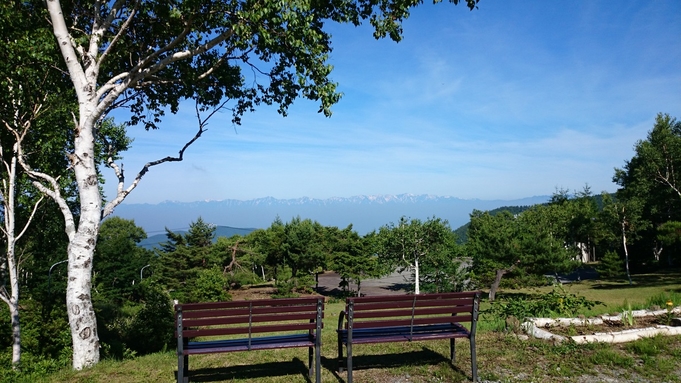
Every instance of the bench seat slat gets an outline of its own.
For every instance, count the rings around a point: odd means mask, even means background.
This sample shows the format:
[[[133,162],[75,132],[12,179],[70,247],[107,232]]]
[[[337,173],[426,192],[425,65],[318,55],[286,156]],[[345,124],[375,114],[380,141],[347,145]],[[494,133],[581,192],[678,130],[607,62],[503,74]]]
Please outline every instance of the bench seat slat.
[[[353,322],[353,327],[354,329],[382,327],[388,327],[409,326],[412,322],[411,318],[402,319],[396,318],[394,319],[390,319],[370,321]],[[415,325],[440,324],[463,322],[470,322],[472,317],[469,314],[464,316],[442,316],[436,317],[414,318],[413,323]]]
[[[205,336],[216,336],[240,334],[257,333],[277,332],[288,331],[293,331],[312,330],[316,329],[316,323],[301,323],[299,324],[286,324],[276,325],[254,326],[249,330],[248,326],[242,327],[209,328],[189,329],[183,330],[183,336],[189,338]]]
[[[469,337],[470,333],[465,327],[457,323],[452,324],[444,324],[417,326],[416,325],[410,333],[410,326],[376,328],[353,330],[352,337],[353,344],[363,344],[389,342],[407,341],[411,338],[414,341],[421,340],[463,338]],[[339,333],[344,344],[347,344],[348,330],[341,330]]]
[[[252,338],[251,343],[250,350],[287,348],[298,347],[315,347],[315,336],[307,334],[300,334]],[[187,348],[183,351],[184,355],[204,354],[213,353],[244,351],[249,351],[248,339],[243,339],[224,340],[193,342],[189,342]]]

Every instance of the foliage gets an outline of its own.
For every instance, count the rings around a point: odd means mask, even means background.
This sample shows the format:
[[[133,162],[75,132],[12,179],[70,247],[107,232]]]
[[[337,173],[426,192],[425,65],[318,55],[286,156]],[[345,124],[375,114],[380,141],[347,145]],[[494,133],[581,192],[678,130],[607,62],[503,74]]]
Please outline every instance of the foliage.
[[[174,233],[166,228],[168,241],[162,245],[157,257],[151,262],[151,267],[155,272],[153,279],[158,282],[171,292],[172,297],[183,302],[188,302],[194,300],[193,293],[197,279],[202,271],[216,267],[220,267],[223,263],[220,253],[213,251],[212,246],[212,240],[216,226],[208,224],[200,217],[195,221],[191,223],[189,231],[184,234]]]
[[[293,278],[298,278],[312,274],[318,270],[325,270],[329,254],[333,250],[324,246],[325,242],[326,229],[320,223],[307,219],[303,219],[297,217],[284,224],[283,230],[285,238],[282,247],[285,263],[291,270]]]
[[[174,318],[172,301],[168,294],[162,291],[159,287],[149,282],[144,283],[143,300],[143,306],[136,314],[132,320],[128,331],[125,338],[130,348],[142,354],[157,352],[165,349],[168,345],[172,344],[174,331]]]
[[[241,270],[242,271],[237,271],[231,274],[226,275],[228,285],[230,289],[237,289],[241,287],[255,284],[263,282],[260,276],[251,271]]]
[[[332,262],[332,269],[340,275],[342,281],[347,282],[341,287],[344,291],[349,287],[348,281],[353,281],[357,287],[357,296],[361,295],[361,282],[366,279],[371,278],[376,278],[386,273],[379,263],[379,258],[376,256],[377,252],[376,234],[372,232],[362,237],[352,230],[352,225],[343,230],[329,230],[334,242],[334,252]]]
[[[227,292],[228,288],[228,281],[220,267],[214,266],[212,268],[200,270],[197,274],[196,280],[191,294],[193,302],[215,302],[232,300],[230,296]]]
[[[625,299],[624,304],[625,309],[621,311],[621,316],[623,324],[628,327],[633,327],[636,321],[634,315],[633,311],[632,304]]]
[[[423,282],[423,290],[428,293],[464,291],[470,287],[470,259],[465,257],[461,246],[452,246],[451,252],[447,252],[437,253],[426,262],[422,263],[422,270],[421,275]]]
[[[681,222],[675,221],[669,221],[662,224],[657,228],[658,236],[659,240],[666,245],[673,245],[681,240]]]
[[[656,307],[663,308],[668,308],[668,302],[671,302],[673,307],[681,305],[681,292],[673,291],[665,291],[651,296],[646,300],[646,304],[648,308]]]
[[[616,169],[613,179],[620,187],[617,192],[617,198],[622,204],[633,203],[637,205],[640,224],[632,228],[632,234],[640,237],[632,252],[633,260],[638,264],[651,261],[658,261],[664,244],[670,244],[673,224],[664,225],[670,221],[681,221],[681,142],[681,122],[667,114],[656,115],[655,124],[645,140],[639,140],[634,147],[635,155],[625,163],[624,167]],[[678,261],[678,247],[674,250],[665,252],[669,262]]]
[[[103,221],[95,252],[94,277],[96,289],[96,294],[104,294],[117,303],[127,299],[132,299],[136,289],[136,284],[140,283],[140,270],[152,260],[153,252],[140,247],[137,244],[148,236],[143,229],[135,225],[134,221],[116,217],[112,217]]]
[[[624,271],[624,262],[618,253],[614,251],[607,251],[596,268],[601,278],[608,278],[617,277],[622,275]]]
[[[100,296],[94,300],[97,315],[100,319],[98,323],[98,331],[102,347],[102,357],[120,360],[163,350],[173,340],[174,320],[172,305],[169,295],[161,290],[158,286],[148,279],[138,285],[137,294],[140,303],[127,300],[107,300]]]
[[[503,319],[512,316],[521,320],[528,317],[541,317],[562,316],[573,317],[582,311],[589,310],[597,305],[602,305],[602,302],[590,300],[583,296],[567,292],[562,285],[554,285],[553,290],[546,294],[542,294],[530,297],[526,296],[522,296],[511,297],[503,300],[492,302],[491,308],[485,311],[484,314]]]
[[[520,246],[516,232],[515,217],[510,213],[505,211],[493,216],[487,212],[474,210],[471,214],[470,224],[466,246],[466,251],[473,259],[473,271],[475,279],[480,283],[486,285],[493,282],[495,271],[499,269],[507,269],[518,263],[520,254]]]
[[[411,269],[414,274],[414,294],[420,294],[420,285],[428,273],[431,285],[434,289],[445,289],[445,285],[450,281],[442,275],[436,275],[438,264],[445,266],[451,271],[454,266],[450,262],[456,255],[456,238],[451,230],[447,221],[434,217],[422,221],[418,219],[409,219],[403,216],[397,224],[393,223],[381,227],[377,234],[379,260],[392,270],[396,268],[401,271]],[[425,270],[426,274],[420,274]]]

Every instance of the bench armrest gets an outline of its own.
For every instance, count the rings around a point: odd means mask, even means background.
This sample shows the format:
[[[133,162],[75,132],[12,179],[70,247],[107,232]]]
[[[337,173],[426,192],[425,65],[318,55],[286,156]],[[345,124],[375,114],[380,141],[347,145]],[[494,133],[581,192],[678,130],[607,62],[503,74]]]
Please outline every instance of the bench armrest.
[[[343,329],[343,324],[345,317],[346,314],[345,311],[341,311],[339,315],[338,325],[338,329],[339,331]]]

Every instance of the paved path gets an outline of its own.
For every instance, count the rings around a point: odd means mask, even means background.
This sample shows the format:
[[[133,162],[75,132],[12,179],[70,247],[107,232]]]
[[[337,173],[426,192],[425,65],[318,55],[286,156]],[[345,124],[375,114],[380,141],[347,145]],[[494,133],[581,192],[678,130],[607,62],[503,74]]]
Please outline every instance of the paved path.
[[[368,296],[379,295],[401,295],[405,294],[411,290],[413,284],[409,281],[411,274],[408,270],[402,273],[394,273],[386,277],[378,279],[368,279],[361,282],[361,293]],[[329,296],[337,296],[341,294],[339,284],[341,280],[338,274],[331,272],[327,272],[319,275],[319,288],[318,293]],[[349,289],[356,291],[358,287],[352,282]]]

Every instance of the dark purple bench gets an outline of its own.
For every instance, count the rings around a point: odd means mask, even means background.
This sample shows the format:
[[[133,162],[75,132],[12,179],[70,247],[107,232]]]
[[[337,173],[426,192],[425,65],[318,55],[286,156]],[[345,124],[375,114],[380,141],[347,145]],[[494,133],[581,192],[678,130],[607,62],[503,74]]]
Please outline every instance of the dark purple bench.
[[[175,305],[178,365],[177,382],[182,383],[188,382],[189,355],[299,347],[308,347],[310,379],[314,375],[317,383],[321,383],[321,335],[324,304],[324,297],[307,297],[301,298],[182,304]],[[313,349],[315,364],[313,368]],[[194,342],[193,338],[200,338]]]
[[[475,338],[479,304],[481,292],[470,292],[412,295],[377,296],[347,298],[345,310],[340,313],[337,332],[338,338],[338,354],[339,372],[343,371],[344,362],[347,369],[347,383],[352,383],[352,365],[353,345],[376,343],[419,341],[441,339],[450,339],[450,362],[455,363],[455,338],[469,338],[471,353],[472,375],[473,381],[477,381],[477,372]],[[343,358],[343,345],[347,351],[347,359]],[[462,325],[466,323],[470,323],[470,330]]]

